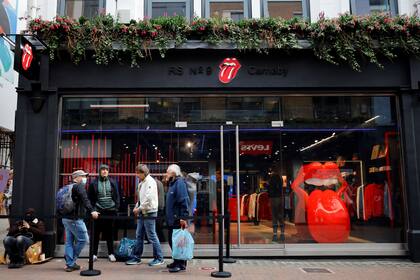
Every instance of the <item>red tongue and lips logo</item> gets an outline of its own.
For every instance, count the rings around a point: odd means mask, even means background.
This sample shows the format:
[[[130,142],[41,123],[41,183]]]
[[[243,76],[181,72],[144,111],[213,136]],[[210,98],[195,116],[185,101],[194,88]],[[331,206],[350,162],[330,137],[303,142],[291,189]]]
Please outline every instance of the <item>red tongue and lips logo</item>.
[[[22,66],[25,71],[29,69],[31,65],[33,59],[33,55],[32,48],[29,44],[25,44],[23,49],[22,62]]]
[[[350,217],[346,206],[339,193],[332,189],[328,189],[324,191],[318,189],[312,192],[309,196],[306,206],[309,231],[312,236],[317,242],[324,243],[341,243],[347,241],[350,231]],[[327,186],[336,185],[339,181],[337,176],[341,176],[340,171],[336,163],[330,162],[323,164],[318,162],[314,162],[305,166],[305,182],[317,186]]]
[[[225,83],[229,83],[236,77],[237,73],[241,67],[241,65],[237,59],[235,58],[227,58],[223,60],[223,61],[219,66],[220,70],[219,74],[219,78],[220,82]]]

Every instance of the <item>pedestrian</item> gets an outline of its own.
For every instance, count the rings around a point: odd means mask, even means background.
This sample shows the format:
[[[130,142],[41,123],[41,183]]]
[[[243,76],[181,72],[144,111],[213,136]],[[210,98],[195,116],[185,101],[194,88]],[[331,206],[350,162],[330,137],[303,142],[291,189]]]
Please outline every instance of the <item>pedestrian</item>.
[[[136,176],[139,178],[140,182],[137,189],[138,201],[133,211],[138,217],[136,236],[136,246],[134,252],[134,256],[125,263],[128,265],[133,265],[140,264],[144,246],[144,233],[146,234],[149,241],[153,247],[153,260],[149,262],[149,266],[156,266],[164,264],[163,254],[159,240],[156,233],[156,220],[158,212],[158,191],[155,179],[149,174],[149,170],[147,166],[143,164],[139,164],[136,168]]]
[[[6,188],[4,191],[4,206],[6,210],[6,215],[9,216],[10,216],[12,204],[13,183],[13,174],[14,176],[13,170],[10,170],[9,172],[9,176],[7,181]],[[10,217],[8,218],[9,224],[10,227],[12,225],[12,221]]]
[[[91,204],[95,211],[99,212],[101,216],[94,224],[94,236],[93,259],[95,261],[97,260],[100,237],[102,232],[102,238],[106,240],[108,253],[108,258],[110,262],[115,262],[116,260],[114,253],[114,227],[115,221],[111,217],[117,216],[120,203],[120,199],[118,185],[113,179],[109,178],[109,166],[105,164],[101,164],[98,178],[89,185],[88,194]],[[106,218],[100,218],[104,216],[109,216]]]
[[[72,189],[72,199],[74,203],[74,210],[67,214],[63,215],[62,222],[65,229],[66,240],[65,243],[65,256],[66,266],[65,271],[70,272],[81,269],[80,267],[76,262],[83,248],[89,240],[89,238],[84,220],[84,219],[88,210],[93,219],[98,219],[99,213],[94,210],[90,202],[85,188],[87,181],[87,173],[82,170],[78,170],[72,173],[72,178],[74,183]]]
[[[175,164],[171,164],[167,169],[166,175],[166,179],[169,184],[169,188],[166,197],[166,216],[168,228],[168,241],[172,250],[172,236],[173,230],[178,229],[185,229],[187,226],[187,221],[185,217],[189,217],[189,197],[186,184],[184,179],[181,175],[181,170],[179,166]],[[187,261],[174,259],[172,263],[167,265],[169,272],[173,273],[185,270],[187,265]]]
[[[16,222],[10,227],[8,234],[3,241],[6,253],[9,257],[10,261],[8,268],[20,268],[24,265],[25,255],[26,250],[33,244],[38,241],[42,241],[44,237],[45,231],[45,226],[42,220],[37,217],[34,208],[30,208],[25,211],[25,215],[24,219]]]
[[[165,237],[163,231],[164,226],[163,222],[163,218],[165,215],[165,192],[163,184],[161,181],[155,178],[156,184],[157,184],[158,194],[158,217],[156,223],[156,231],[159,239],[161,243],[165,241]]]

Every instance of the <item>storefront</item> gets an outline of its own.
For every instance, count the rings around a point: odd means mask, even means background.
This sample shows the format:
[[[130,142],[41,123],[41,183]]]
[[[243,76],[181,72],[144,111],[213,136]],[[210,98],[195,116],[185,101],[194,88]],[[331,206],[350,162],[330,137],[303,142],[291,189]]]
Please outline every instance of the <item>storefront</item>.
[[[231,228],[232,254],[237,256],[402,255],[410,254],[413,260],[420,261],[420,237],[418,164],[420,155],[417,149],[420,111],[418,92],[420,67],[417,61],[405,57],[384,65],[383,71],[372,65],[364,65],[362,73],[317,61],[309,51],[299,50],[287,54],[276,52],[266,55],[229,49],[195,48],[192,42],[187,49],[170,50],[164,59],[155,56],[136,69],[116,63],[108,66],[99,66],[89,59],[76,66],[65,58],[50,64],[42,64],[39,84],[30,84],[21,78],[18,90],[19,98],[16,118],[15,197],[15,214],[31,205],[45,215],[54,215],[54,198],[57,187],[66,184],[73,169],[84,169],[94,176],[100,163],[110,164],[112,176],[119,182],[123,199],[120,212],[126,215],[134,199],[136,163],[146,163],[155,177],[161,179],[169,163],[179,164],[185,174],[196,173],[198,180],[197,189],[193,193],[192,211],[196,217],[192,226],[198,248],[197,255],[216,255],[217,231],[213,221],[214,215],[228,209],[232,215]],[[49,223],[51,239],[60,243],[59,225]],[[121,224],[117,237],[123,236],[125,227]],[[128,236],[135,236],[129,227]],[[221,204],[222,192],[226,204]],[[273,229],[278,235],[273,240]],[[273,217],[280,221],[273,224]]]

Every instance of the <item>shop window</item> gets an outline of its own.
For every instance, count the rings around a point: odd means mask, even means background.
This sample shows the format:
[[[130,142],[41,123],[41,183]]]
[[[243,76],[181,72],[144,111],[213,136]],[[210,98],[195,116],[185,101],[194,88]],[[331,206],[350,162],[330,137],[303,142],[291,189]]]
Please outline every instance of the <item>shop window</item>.
[[[392,15],[396,15],[397,13],[397,0],[351,0],[350,2],[352,15],[353,14],[358,15],[368,15],[374,13],[380,13],[387,12],[391,14]]]
[[[57,7],[58,11],[57,11],[59,15],[77,19],[82,16],[87,18],[91,18],[106,13],[106,4],[105,0],[59,0]]]
[[[250,11],[249,5],[249,1],[245,0],[207,0],[205,10],[205,17],[228,18],[237,21],[249,17]]]
[[[144,2],[146,6],[145,8],[146,14],[149,18],[155,18],[165,16],[184,16],[189,20],[191,17],[191,9],[192,9],[190,0],[148,0]]]
[[[223,146],[225,206],[232,214],[231,232],[233,240],[278,248],[283,243],[354,243],[405,243],[404,179],[401,175],[402,164],[396,96],[382,95],[315,95],[265,96],[260,93],[253,95],[188,95],[173,97],[154,94],[149,96],[99,97],[63,97],[60,140],[60,185],[67,184],[73,171],[81,168],[90,173],[89,181],[97,177],[99,164],[106,163],[110,166],[110,176],[118,181],[121,190],[122,202],[119,211],[121,216],[130,215],[128,210],[135,202],[135,192],[138,181],[135,176],[135,166],[140,162],[148,165],[153,177],[162,181],[168,164],[177,163],[186,174],[196,174],[196,192],[191,194],[191,211],[194,215],[195,242],[199,244],[217,243],[211,214],[220,211],[221,155]],[[136,226],[132,216],[128,222],[116,223],[119,239],[126,235],[134,239]],[[241,226],[239,236],[236,226],[239,213]],[[239,153],[239,174],[236,174],[236,157]],[[162,242],[168,241],[163,230],[163,235],[159,236]],[[282,125],[274,125],[275,121],[283,121]],[[185,122],[183,126],[176,125],[180,121]],[[235,187],[239,177],[239,190]],[[58,233],[60,243],[63,234]],[[237,202],[240,197],[239,209]]]
[[[299,0],[295,1],[291,0],[263,0],[262,4],[263,6],[262,12],[264,17],[280,17],[286,19],[290,19],[294,17],[307,17],[306,8],[307,0]]]

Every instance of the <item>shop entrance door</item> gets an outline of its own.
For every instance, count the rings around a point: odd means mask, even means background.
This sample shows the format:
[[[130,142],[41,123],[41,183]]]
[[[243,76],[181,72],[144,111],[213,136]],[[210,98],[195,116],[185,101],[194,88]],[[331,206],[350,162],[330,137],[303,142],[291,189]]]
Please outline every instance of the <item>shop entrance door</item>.
[[[220,167],[221,185],[219,209],[221,213],[230,214],[231,220],[230,226],[231,236],[231,244],[236,247],[249,248],[269,248],[284,249],[285,238],[284,231],[284,201],[283,186],[284,178],[282,178],[281,133],[280,129],[263,128],[235,125],[221,125],[220,130]]]

